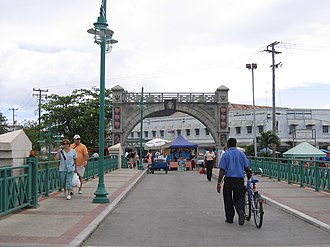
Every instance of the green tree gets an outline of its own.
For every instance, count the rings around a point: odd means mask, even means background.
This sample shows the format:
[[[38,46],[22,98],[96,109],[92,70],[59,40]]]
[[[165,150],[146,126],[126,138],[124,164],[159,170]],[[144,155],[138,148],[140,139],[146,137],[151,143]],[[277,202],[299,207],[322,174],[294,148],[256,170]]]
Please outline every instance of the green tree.
[[[71,140],[75,134],[79,134],[83,140],[84,143],[90,148],[98,147],[99,138],[99,91],[96,87],[91,90],[85,89],[74,90],[71,95],[63,96],[53,94],[47,97],[47,102],[42,107],[45,112],[42,116],[42,124],[41,129],[48,132],[48,126],[51,125],[53,133],[57,133]],[[108,126],[111,118],[112,111],[110,99],[110,90],[106,90],[105,95],[105,126]]]
[[[3,134],[9,131],[8,130],[7,120],[5,116],[3,116],[3,115],[0,111],[0,134]]]
[[[22,124],[23,125],[23,129],[26,134],[32,143],[32,148],[33,150],[37,150],[38,148],[39,130],[38,122],[36,121],[27,121]]]
[[[251,144],[244,147],[245,148],[245,152],[247,156],[254,156],[254,146],[255,145]]]
[[[272,148],[270,147],[274,144],[278,147],[279,147],[281,142],[280,143],[280,138],[275,134],[271,131],[266,131],[268,132],[262,132],[260,136],[257,137],[257,143],[259,143],[261,148],[261,149],[266,148]]]

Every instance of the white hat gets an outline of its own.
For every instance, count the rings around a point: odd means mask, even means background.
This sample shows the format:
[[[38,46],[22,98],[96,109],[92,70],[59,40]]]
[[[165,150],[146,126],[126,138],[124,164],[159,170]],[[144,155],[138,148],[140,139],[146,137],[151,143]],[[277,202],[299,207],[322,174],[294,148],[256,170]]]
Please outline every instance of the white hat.
[[[80,139],[80,135],[76,134],[75,136],[74,134],[74,140]]]

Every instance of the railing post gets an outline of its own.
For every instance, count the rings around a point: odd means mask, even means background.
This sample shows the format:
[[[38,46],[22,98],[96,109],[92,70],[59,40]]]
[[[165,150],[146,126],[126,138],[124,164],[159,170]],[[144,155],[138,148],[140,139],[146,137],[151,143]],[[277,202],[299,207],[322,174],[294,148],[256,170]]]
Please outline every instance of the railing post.
[[[49,179],[50,173],[49,166],[50,168],[49,163],[51,161],[47,161],[45,164],[45,183],[44,188],[45,190],[44,194],[45,192],[44,196],[48,197],[49,195]]]
[[[320,170],[319,167],[319,163],[315,162],[314,168],[315,170],[315,182],[314,180],[315,186],[315,191],[317,192],[319,191],[320,177],[320,173],[319,175]]]
[[[287,177],[288,181],[288,184],[291,184],[291,168],[293,164],[290,162],[288,162],[288,172],[287,170],[288,174],[288,179]],[[293,160],[292,161],[293,163]]]
[[[278,161],[277,164],[277,180],[280,181],[280,172],[281,168],[280,170],[281,166],[280,159],[276,160]]]
[[[27,160],[27,162],[30,166],[29,179],[31,186],[31,195],[30,206],[33,207],[37,207],[39,206],[38,201],[38,160],[35,158],[37,157],[28,157]]]
[[[304,165],[303,163],[305,162],[301,161],[299,162],[300,174],[300,187],[303,188],[304,186]]]

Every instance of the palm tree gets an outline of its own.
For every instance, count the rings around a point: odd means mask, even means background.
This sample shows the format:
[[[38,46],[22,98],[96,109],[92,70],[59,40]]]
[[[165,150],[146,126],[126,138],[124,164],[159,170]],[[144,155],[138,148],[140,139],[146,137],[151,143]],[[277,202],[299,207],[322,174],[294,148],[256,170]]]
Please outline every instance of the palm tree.
[[[279,147],[281,142],[280,143],[280,138],[275,134],[271,131],[266,131],[268,132],[262,132],[260,136],[257,137],[257,143],[261,143],[260,144],[261,149],[266,148],[267,151],[274,143],[277,147]],[[273,154],[275,154],[274,152]]]

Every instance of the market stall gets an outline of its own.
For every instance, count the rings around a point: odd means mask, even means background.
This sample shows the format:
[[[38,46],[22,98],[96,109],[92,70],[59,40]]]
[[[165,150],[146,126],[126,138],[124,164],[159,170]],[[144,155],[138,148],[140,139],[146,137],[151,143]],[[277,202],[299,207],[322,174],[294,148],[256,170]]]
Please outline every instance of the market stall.
[[[191,160],[196,154],[198,145],[188,141],[180,134],[175,140],[173,140],[169,148],[170,148],[170,169],[177,169],[178,171],[187,170],[187,169],[192,170],[193,166]]]

